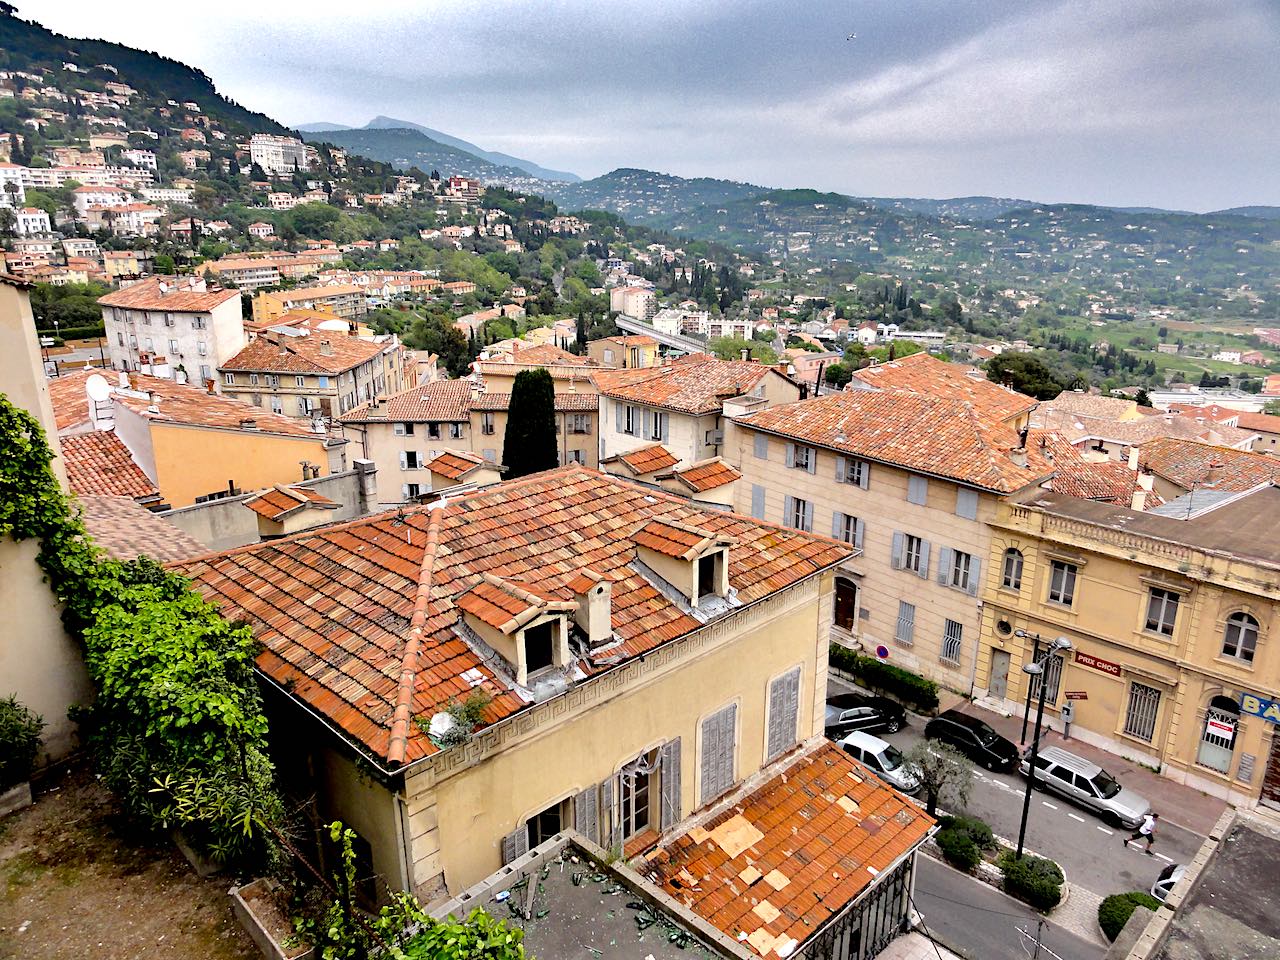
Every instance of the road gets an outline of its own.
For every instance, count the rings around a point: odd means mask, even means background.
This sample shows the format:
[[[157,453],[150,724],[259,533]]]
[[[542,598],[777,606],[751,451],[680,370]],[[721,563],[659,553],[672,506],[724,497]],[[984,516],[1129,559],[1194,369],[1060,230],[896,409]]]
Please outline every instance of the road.
[[[1032,951],[1022,948],[1026,941],[1019,932],[1019,927],[1040,938],[1043,945],[1064,960],[1102,960],[1104,949],[1073,934],[1051,922],[1046,922],[1042,932],[1038,931],[1039,914],[987,885],[923,855],[919,860],[914,901],[929,933],[951,949],[973,960],[1026,960]],[[1048,960],[1052,960],[1051,955],[1041,954]]]
[[[1170,862],[1187,863],[1194,857],[1204,837],[1168,823],[1161,823],[1151,857],[1144,853],[1145,844],[1121,845],[1130,832],[1109,827],[1094,814],[1054,794],[1035,792],[1032,796],[1026,839],[1027,849],[1061,863],[1069,881],[1102,896],[1130,890],[1148,890],[1161,870]],[[962,811],[977,816],[989,824],[997,835],[1017,841],[1026,781],[1018,774],[995,774],[977,768],[968,803]],[[905,752],[923,737],[924,720],[912,716],[911,725],[892,735],[879,734]],[[829,681],[831,693],[856,689],[833,676]]]

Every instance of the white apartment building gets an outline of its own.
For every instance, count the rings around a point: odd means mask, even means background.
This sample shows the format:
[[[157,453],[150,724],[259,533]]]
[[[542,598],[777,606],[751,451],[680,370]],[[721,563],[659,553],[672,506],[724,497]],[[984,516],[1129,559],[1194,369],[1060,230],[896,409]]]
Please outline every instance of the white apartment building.
[[[660,332],[668,334],[701,334],[706,336],[710,323],[710,314],[705,311],[693,311],[677,308],[668,308],[656,312],[652,319],[653,326]]]
[[[102,252],[95,240],[83,238],[65,238],[60,241],[64,255],[68,258],[84,258],[102,261]]]
[[[307,160],[305,146],[300,139],[264,134],[254,134],[250,140],[250,150],[251,162],[258,164],[267,174],[290,174],[296,169],[307,169]]]
[[[268,204],[272,210],[287,210],[306,202],[304,198],[298,197],[286,192],[272,192],[267,196]]]
[[[73,201],[78,218],[86,218],[89,207],[123,207],[133,202],[130,194],[125,190],[112,186],[86,186],[77,187],[73,192]]]
[[[51,232],[51,226],[49,217],[46,211],[38,208],[27,207],[16,210],[15,221],[15,227],[18,234],[24,236],[44,234]]]
[[[167,187],[144,187],[141,191],[142,196],[150,203],[176,204],[189,205],[193,203],[193,189],[189,188]]]
[[[18,209],[25,205],[26,191],[22,176],[23,167],[15,164],[5,163],[0,163],[0,207]]]
[[[173,378],[202,384],[215,380],[217,367],[245,347],[247,340],[243,326],[239,292],[208,286],[203,278],[188,277],[152,276],[100,298],[111,365],[115,370],[136,371],[147,364],[155,368],[163,357]]]
[[[141,149],[127,149],[121,152],[121,157],[135,166],[140,167],[154,171],[157,170],[157,159],[153,151]]]
[[[652,320],[657,311],[657,300],[655,292],[651,289],[637,286],[621,286],[610,289],[610,308],[625,315],[645,321]]]

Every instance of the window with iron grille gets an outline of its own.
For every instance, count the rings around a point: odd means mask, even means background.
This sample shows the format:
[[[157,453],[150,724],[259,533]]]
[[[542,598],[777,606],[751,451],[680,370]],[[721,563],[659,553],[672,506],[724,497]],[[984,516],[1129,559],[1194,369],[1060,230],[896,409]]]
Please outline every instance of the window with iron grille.
[[[960,660],[963,628],[961,624],[948,618],[945,622],[943,639],[940,659],[944,662],[958,664]]]
[[[1159,633],[1166,636],[1173,636],[1175,626],[1179,595],[1169,590],[1158,588],[1152,588],[1149,593],[1148,611],[1145,626],[1146,630]]]
[[[1023,554],[1015,548],[1010,548],[1005,551],[1002,583],[1005,588],[1013,590],[1020,590],[1022,578],[1024,562]]]
[[[1124,726],[1124,734],[1149,742],[1153,740],[1161,694],[1158,689],[1133,681],[1130,685],[1129,697]]]
[[[1051,564],[1051,574],[1048,595],[1050,601],[1068,606],[1072,605],[1078,572],[1078,567],[1074,564],[1065,561],[1053,560]]]
[[[914,632],[914,621],[916,609],[913,604],[900,600],[894,638],[898,643],[909,646],[913,644]]]
[[[1046,704],[1051,705],[1056,704],[1059,694],[1061,675],[1064,662],[1062,656],[1055,654],[1043,661],[1043,674],[1032,677],[1031,690],[1033,702],[1038,700],[1042,679],[1045,685],[1045,694]]]

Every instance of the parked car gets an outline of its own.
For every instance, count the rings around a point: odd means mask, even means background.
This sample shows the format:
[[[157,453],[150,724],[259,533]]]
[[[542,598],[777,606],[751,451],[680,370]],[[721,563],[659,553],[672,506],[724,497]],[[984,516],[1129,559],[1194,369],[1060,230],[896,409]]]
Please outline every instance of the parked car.
[[[1151,895],[1161,902],[1165,901],[1175,886],[1186,873],[1186,865],[1171,863],[1162,870],[1153,884],[1150,891]]]
[[[1146,798],[1122,786],[1100,766],[1057,747],[1048,747],[1040,751],[1036,759],[1037,774],[1036,781],[1043,789],[1049,790],[1092,810],[1114,825],[1137,829],[1152,808]],[[1029,772],[1029,756],[1020,763],[1020,772],[1026,777]]]
[[[926,725],[924,733],[927,738],[939,740],[955,747],[972,760],[989,770],[1011,771],[1018,762],[1018,749],[1013,743],[995,732],[990,726],[978,718],[953,710],[948,710],[933,719]]]
[[[837,741],[854,731],[895,733],[907,724],[906,711],[902,706],[887,698],[856,693],[846,693],[828,697],[826,704],[825,732],[827,737]]]
[[[878,776],[897,789],[908,794],[914,793],[920,789],[921,781],[918,772],[895,746],[868,733],[854,732],[840,741],[841,748],[871,769]]]

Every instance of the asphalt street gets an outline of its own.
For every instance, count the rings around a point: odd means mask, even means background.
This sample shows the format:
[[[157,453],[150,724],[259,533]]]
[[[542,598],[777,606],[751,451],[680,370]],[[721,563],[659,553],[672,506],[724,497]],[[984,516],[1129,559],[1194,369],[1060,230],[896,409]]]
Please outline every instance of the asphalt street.
[[[1063,960],[1102,960],[1104,948],[1081,938],[1048,921],[1040,928],[1041,915],[989,886],[928,857],[920,857],[914,897],[915,905],[931,935],[950,949],[972,960],[1025,960],[1034,954],[1034,942],[1026,936],[1039,937],[1043,946],[1053,953],[1041,952],[1043,960],[1053,960],[1054,953]]]
[[[1133,890],[1148,890],[1160,872],[1169,862],[1187,863],[1195,856],[1203,838],[1188,830],[1165,823],[1160,824],[1152,855],[1145,854],[1145,844],[1122,845],[1129,832],[1106,825],[1097,815],[1055,794],[1036,792],[1032,794],[1025,848],[1061,863],[1069,881],[1102,896]],[[960,812],[972,814],[987,822],[996,834],[1017,842],[1026,779],[1015,773],[1001,775],[976,768],[974,782],[967,805]],[[924,720],[912,716],[910,725],[894,735],[877,734],[905,751],[923,737]],[[856,689],[832,676],[829,685],[832,693]],[[1159,798],[1147,797],[1159,811]]]

